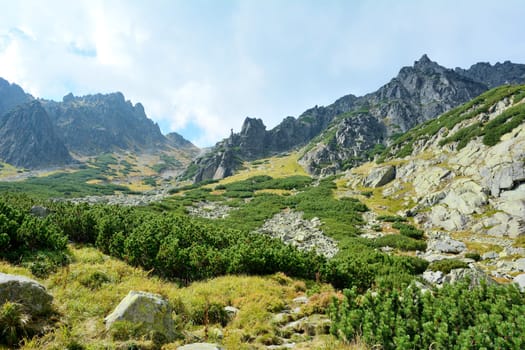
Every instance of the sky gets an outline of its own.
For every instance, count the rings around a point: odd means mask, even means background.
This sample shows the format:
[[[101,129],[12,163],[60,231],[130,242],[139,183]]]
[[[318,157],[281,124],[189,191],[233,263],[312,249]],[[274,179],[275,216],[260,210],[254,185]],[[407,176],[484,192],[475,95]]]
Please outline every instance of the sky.
[[[230,134],[230,130],[239,131],[246,116],[261,118],[269,130],[287,116],[298,116],[313,105],[327,105],[347,94],[361,95],[374,91],[394,77],[403,66],[410,66],[425,53],[433,60],[449,68],[460,67],[467,68],[477,62],[525,62],[525,0],[439,0],[238,0],[86,0],[0,0],[0,77],[17,84],[36,97],[58,100],[70,92],[77,96],[120,91],[133,103],[142,103],[149,118],[158,123],[163,133],[177,132],[201,147],[210,146]]]

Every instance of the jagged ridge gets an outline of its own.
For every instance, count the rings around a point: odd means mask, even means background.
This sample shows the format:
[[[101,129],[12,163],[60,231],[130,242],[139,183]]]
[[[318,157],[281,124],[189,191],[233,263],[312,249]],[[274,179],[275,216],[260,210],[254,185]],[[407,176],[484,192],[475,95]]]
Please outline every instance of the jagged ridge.
[[[315,107],[306,111],[299,118],[288,117],[278,126],[268,132],[261,119],[246,118],[240,133],[234,134],[217,144],[212,151],[195,161],[186,173],[186,177],[193,177],[196,182],[209,179],[218,179],[232,174],[241,165],[243,160],[251,160],[294,149],[310,143],[305,149],[301,162],[311,174],[330,174],[361,163],[375,154],[374,147],[379,152],[390,142],[390,138],[474,98],[494,85],[503,82],[525,82],[525,65],[509,63],[492,65],[486,64],[477,64],[466,70],[459,69],[453,70],[442,67],[424,55],[410,67],[403,67],[395,78],[375,92],[361,97],[349,95],[343,97],[326,107]]]

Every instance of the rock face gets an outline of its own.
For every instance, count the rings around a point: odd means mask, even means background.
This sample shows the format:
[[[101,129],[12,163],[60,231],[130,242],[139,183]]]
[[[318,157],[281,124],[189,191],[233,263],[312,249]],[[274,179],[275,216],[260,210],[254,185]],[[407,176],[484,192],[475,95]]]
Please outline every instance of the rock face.
[[[94,155],[119,149],[137,150],[144,149],[156,149],[161,148],[170,142],[161,133],[159,127],[145,115],[143,106],[139,103],[132,105],[130,101],[126,101],[122,93],[118,92],[106,95],[100,94],[76,97],[71,94],[64,97],[62,102],[44,101],[43,105],[62,136],[66,145],[70,151],[83,155]]]
[[[473,65],[469,70],[460,69],[452,70],[439,65],[424,55],[410,67],[403,67],[395,78],[375,92],[359,97],[348,95],[343,97],[326,107],[315,107],[306,111],[297,118],[287,117],[274,129],[267,131],[261,121],[247,117],[239,134],[233,134],[228,138],[218,143],[205,158],[196,161],[194,166],[207,169],[197,172],[196,181],[227,176],[239,168],[243,160],[251,160],[287,151],[311,143],[301,162],[310,173],[324,175],[333,173],[359,164],[373,156],[372,150],[379,144],[385,144],[390,136],[407,130],[418,124],[433,118],[450,109],[468,101],[492,87],[506,83],[525,83],[524,65],[507,62],[493,66],[486,64]],[[223,162],[223,156],[227,154],[229,149],[233,154],[229,159],[237,159],[237,162]],[[217,171],[219,167],[223,167],[223,171]]]
[[[505,84],[521,84],[525,78],[525,64],[517,64],[506,61],[502,63],[497,62],[494,66],[489,63],[482,62],[474,64],[467,70],[459,68],[455,68],[455,72],[476,81],[482,81],[490,88]]]
[[[46,167],[61,166],[72,162],[73,160],[70,155],[62,140],[57,134],[56,130],[46,112],[38,101],[34,101],[17,107],[13,110],[0,118],[0,159],[15,166],[33,169]]]
[[[139,332],[145,335],[149,335],[152,331],[164,336],[167,341],[173,340],[177,334],[175,334],[174,322],[171,316],[172,310],[168,302],[158,295],[137,291],[130,291],[128,295],[122,300],[112,313],[105,318],[106,328],[111,329],[114,323],[118,321],[126,321],[135,324],[139,327]]]
[[[0,304],[8,301],[20,303],[25,306],[31,315],[41,315],[51,311],[53,298],[46,290],[44,286],[33,280],[23,276],[0,273]]]

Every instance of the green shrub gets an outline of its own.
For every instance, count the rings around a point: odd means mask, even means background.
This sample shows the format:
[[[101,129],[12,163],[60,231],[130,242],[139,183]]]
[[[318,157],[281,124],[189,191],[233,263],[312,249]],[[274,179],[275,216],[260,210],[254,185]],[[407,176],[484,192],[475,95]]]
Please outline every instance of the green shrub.
[[[398,229],[401,235],[412,238],[416,239],[420,239],[423,238],[424,231],[418,229],[411,225],[399,222],[394,222],[392,225],[393,228]]]
[[[387,290],[381,289],[361,295],[357,294],[357,288],[344,290],[344,299],[340,301],[334,299],[329,313],[332,321],[331,333],[349,342],[358,339],[371,347],[380,347],[387,350],[397,349],[521,349],[525,344],[523,336],[525,332],[525,299],[516,286],[483,285],[469,289],[469,281],[447,284],[441,288],[423,294],[414,284],[408,288]]]
[[[0,342],[9,346],[17,345],[23,338],[28,336],[30,317],[31,316],[24,311],[24,306],[21,304],[9,301],[5,301],[0,307]]]
[[[405,251],[410,251],[417,250],[422,251],[426,250],[427,245],[425,241],[418,240],[402,235],[393,234],[389,234],[379,238],[375,239],[373,243],[375,247],[385,247],[387,246]]]
[[[381,215],[377,217],[378,220],[386,222],[406,222],[407,220],[405,217],[388,215]]]
[[[469,252],[465,254],[466,259],[467,258],[472,259],[476,261],[480,261],[481,259],[481,255],[477,252]]]
[[[436,261],[430,264],[428,268],[432,271],[441,271],[445,274],[448,274],[451,270],[461,268],[467,268],[468,264],[462,261],[455,259],[446,259],[442,260]]]

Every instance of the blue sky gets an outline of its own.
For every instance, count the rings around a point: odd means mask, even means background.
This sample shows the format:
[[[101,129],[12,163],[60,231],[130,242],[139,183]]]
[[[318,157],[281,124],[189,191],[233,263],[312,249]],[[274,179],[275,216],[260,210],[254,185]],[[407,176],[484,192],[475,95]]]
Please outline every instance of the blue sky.
[[[212,0],[161,1],[103,0],[76,1],[0,0],[0,77],[16,83],[35,96],[59,100],[69,92],[79,95],[120,91],[134,103],[141,102],[150,118],[159,123],[163,132],[176,131],[200,146],[209,146],[229,135],[230,129],[239,130],[246,116],[262,118],[269,129],[288,115],[297,116],[312,105],[326,105],[349,93],[361,95],[375,90],[395,76],[402,66],[411,65],[425,52],[433,60],[448,67],[467,67],[479,61],[495,63],[509,60],[525,64],[525,24],[525,0],[488,1],[372,0],[367,1],[303,0],[244,0],[240,1]]]

